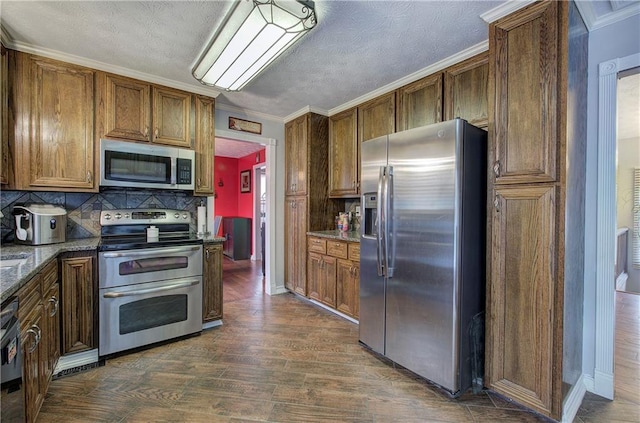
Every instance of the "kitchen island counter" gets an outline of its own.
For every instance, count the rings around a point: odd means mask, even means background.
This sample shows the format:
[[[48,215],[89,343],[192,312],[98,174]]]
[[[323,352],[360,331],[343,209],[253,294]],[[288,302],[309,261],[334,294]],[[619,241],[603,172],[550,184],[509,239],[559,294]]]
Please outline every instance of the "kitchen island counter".
[[[95,250],[100,240],[99,236],[91,238],[73,240],[62,243],[37,246],[14,244],[3,246],[0,255],[3,261],[10,260],[17,263],[13,265],[0,267],[0,302],[3,302],[10,297],[42,269],[51,259],[55,259],[60,253],[79,251]]]

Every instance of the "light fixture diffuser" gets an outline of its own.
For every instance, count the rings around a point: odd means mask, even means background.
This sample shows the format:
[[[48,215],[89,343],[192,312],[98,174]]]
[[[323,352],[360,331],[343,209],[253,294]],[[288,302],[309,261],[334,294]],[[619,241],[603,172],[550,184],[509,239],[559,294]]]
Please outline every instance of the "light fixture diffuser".
[[[192,73],[195,78],[205,85],[210,85],[228,91],[239,91],[282,53],[316,25],[316,17],[313,2],[296,0],[239,0],[233,7],[194,67]]]

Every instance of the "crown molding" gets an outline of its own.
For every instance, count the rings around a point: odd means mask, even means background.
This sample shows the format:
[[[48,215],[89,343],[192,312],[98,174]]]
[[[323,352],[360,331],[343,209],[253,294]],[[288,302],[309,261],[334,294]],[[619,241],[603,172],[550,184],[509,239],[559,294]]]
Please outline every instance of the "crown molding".
[[[239,107],[216,101],[215,108],[221,110],[231,112],[240,113],[249,117],[272,121],[280,123],[285,123],[282,117],[277,116],[255,111]]]
[[[329,111],[327,110],[322,109],[310,106],[307,106],[287,116],[283,119],[284,122],[288,122],[298,117],[308,113],[314,113],[325,116],[329,116]]]
[[[12,42],[12,38],[6,29],[5,26],[0,23],[0,40],[5,47],[6,47]]]
[[[328,115],[331,116],[387,93],[408,84],[439,71],[488,50],[488,40],[479,43],[420,70],[357,98],[337,107],[333,108],[328,111]]]
[[[640,2],[636,2],[601,16],[596,16],[592,3],[588,1],[576,1],[576,5],[585,23],[589,32],[599,29],[623,20],[638,14],[640,14]]]
[[[30,44],[10,40],[5,46],[11,49],[60,61],[90,68],[152,83],[210,97],[217,97],[221,92],[205,85],[193,85],[133,70],[123,67],[113,65],[53,50],[36,47]],[[2,36],[6,33],[3,29]]]
[[[480,15],[483,20],[489,24],[494,22],[501,18],[506,16],[526,6],[535,2],[537,0],[510,0]]]

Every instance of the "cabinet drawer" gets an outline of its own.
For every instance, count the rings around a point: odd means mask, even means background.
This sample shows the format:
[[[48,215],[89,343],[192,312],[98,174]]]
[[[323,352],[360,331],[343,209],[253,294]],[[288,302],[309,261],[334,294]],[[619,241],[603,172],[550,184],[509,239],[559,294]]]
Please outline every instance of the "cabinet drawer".
[[[360,259],[360,244],[356,243],[349,243],[348,246],[348,256],[349,260],[355,261],[359,261]]]
[[[326,254],[327,248],[327,244],[326,240],[318,238],[313,237],[309,237],[308,240],[308,251],[310,252],[314,252],[322,254]]]
[[[346,242],[337,241],[329,240],[327,243],[327,254],[335,257],[340,258],[347,259],[348,255],[348,246]]]

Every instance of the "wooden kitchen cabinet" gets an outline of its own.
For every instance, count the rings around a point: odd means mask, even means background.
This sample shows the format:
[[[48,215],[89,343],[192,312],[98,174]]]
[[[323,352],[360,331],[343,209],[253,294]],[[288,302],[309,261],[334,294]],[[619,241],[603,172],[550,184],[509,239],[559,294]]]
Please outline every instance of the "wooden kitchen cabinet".
[[[488,124],[488,52],[484,52],[444,70],[444,121],[450,120],[458,117],[464,119],[471,124],[486,129]]]
[[[222,264],[223,258],[223,246],[220,244],[205,244],[204,248],[203,285],[203,323],[212,321],[222,319],[223,315],[223,268]]]
[[[58,270],[56,261],[52,260],[35,276],[22,287],[17,293],[20,303],[18,312],[21,325],[20,339],[23,357],[23,375],[22,384],[24,392],[25,422],[35,422],[43,402],[56,364],[59,357],[58,333],[54,327],[58,324],[56,309],[47,304],[55,304],[50,300],[52,295],[57,297],[58,281]]]
[[[104,126],[103,137],[108,138],[114,138],[144,141],[151,141],[151,132],[150,128],[151,116],[151,105],[150,100],[151,84],[133,79],[115,75],[99,73],[97,87],[104,86]]]
[[[333,229],[335,217],[340,210],[344,210],[344,200],[328,198],[328,118],[314,113],[308,113],[285,124],[285,179],[286,183],[285,210],[285,287],[303,296],[307,296],[307,252],[306,231]]]
[[[395,126],[396,114],[396,92],[390,92],[358,106],[358,138],[360,143],[385,135],[396,132]]]
[[[97,96],[96,137],[150,142],[188,148],[193,148],[193,135],[191,125],[192,101],[195,100],[191,93],[152,84],[134,79],[102,72],[97,72],[96,77]]]
[[[308,220],[307,200],[306,196],[291,196],[285,198],[285,287],[290,290],[304,296],[307,296],[306,269],[306,236]]]
[[[214,115],[215,113],[215,99],[197,95],[195,98],[195,155],[196,159],[195,168],[195,184],[194,195],[213,195],[215,190],[214,185],[214,179],[215,129]]]
[[[356,319],[359,319],[359,273],[360,265],[359,261],[338,259],[337,264],[336,291],[336,309],[339,311]]]
[[[488,220],[489,248],[487,254],[487,291],[485,367],[485,385],[492,390],[553,419],[562,420],[563,405],[569,391],[580,383],[578,378],[582,371],[582,335],[584,268],[584,230],[586,162],[586,114],[588,33],[574,3],[544,1],[534,3],[492,23],[489,32],[489,121]]]
[[[15,162],[21,164],[16,169],[16,189],[41,190],[96,191],[97,187],[94,168],[94,71],[90,69],[14,51],[16,63],[16,79],[12,95],[14,100],[10,106],[15,117]]]
[[[356,197],[360,194],[359,189],[359,147],[357,127],[357,108],[353,108],[334,115],[329,118],[329,197]]]
[[[152,89],[153,143],[171,145],[179,147],[192,148],[193,144],[191,138],[190,123],[190,119],[192,96],[190,93],[181,91],[166,87],[154,86]]]
[[[59,258],[60,266],[62,298],[61,305],[62,333],[62,355],[89,350],[97,348],[96,338],[97,328],[97,288],[96,271],[97,259],[95,253],[79,252],[75,253],[62,253]]]
[[[397,131],[401,131],[435,123],[442,121],[442,86],[443,74],[441,72],[428,76],[402,87],[397,90],[397,99],[398,103],[397,118]]]
[[[8,52],[4,45],[0,44],[0,184],[5,185],[10,183],[9,176],[10,178],[9,139],[8,99],[8,92],[9,88],[8,83],[9,79],[8,75],[9,71],[8,62]]]
[[[322,292],[323,286],[326,282],[326,273],[323,273],[322,264],[322,259],[324,256],[320,254],[312,252],[308,252],[307,259],[307,297],[318,301],[322,301]]]

